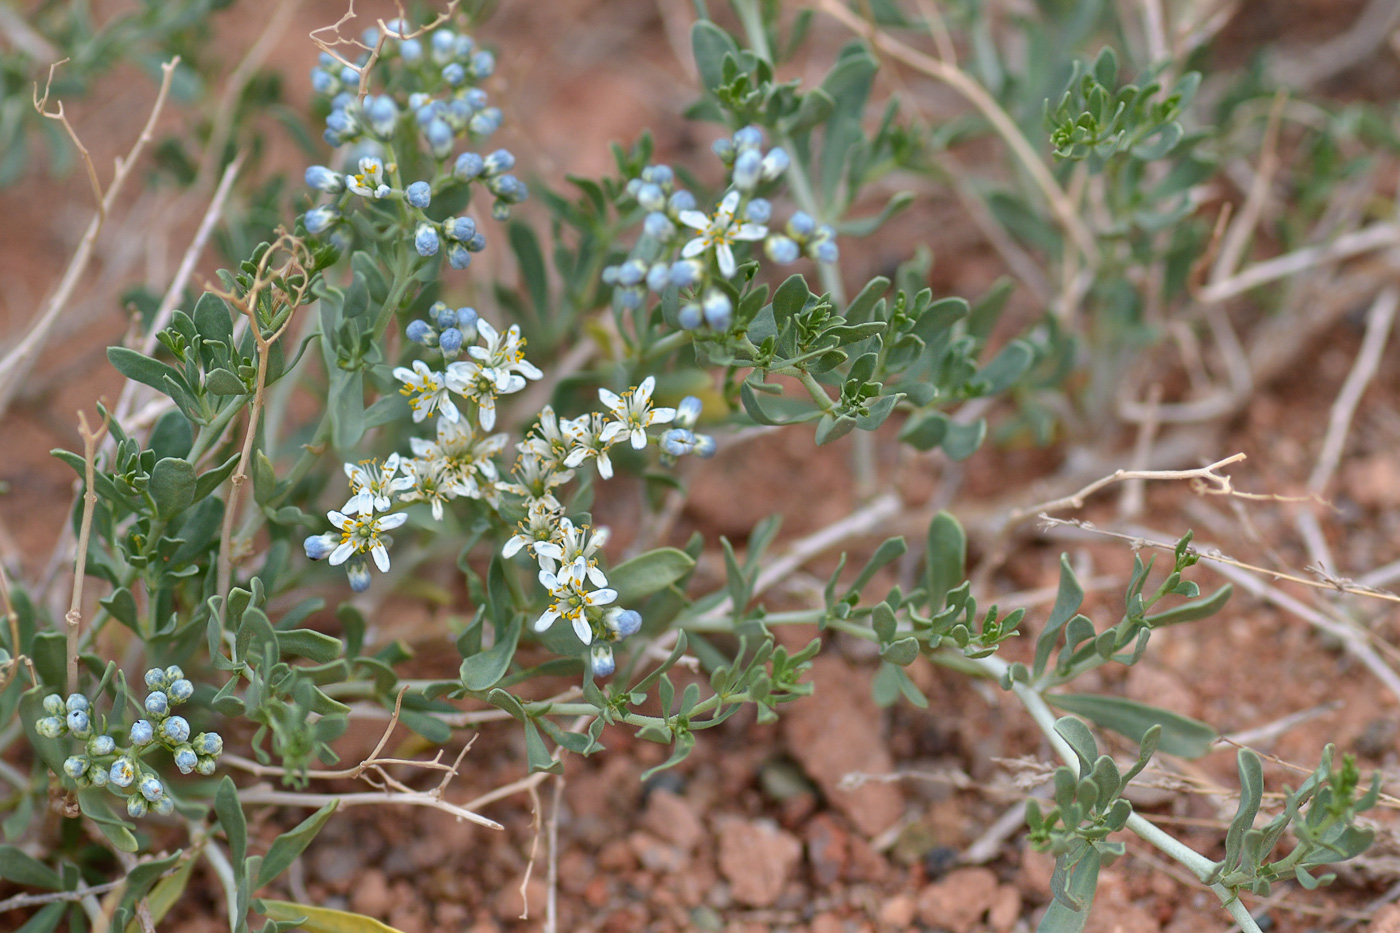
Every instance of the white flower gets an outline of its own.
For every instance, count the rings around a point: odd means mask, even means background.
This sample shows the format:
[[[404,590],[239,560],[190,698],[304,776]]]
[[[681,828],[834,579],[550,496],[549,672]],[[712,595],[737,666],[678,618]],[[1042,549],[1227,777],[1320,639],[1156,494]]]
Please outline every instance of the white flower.
[[[405,385],[399,392],[408,398],[414,423],[419,423],[440,409],[445,418],[454,422],[459,419],[460,414],[449,393],[450,378],[445,380],[443,374],[433,371],[421,360],[414,360],[412,370],[402,367],[393,369],[393,376]]]
[[[342,511],[348,514],[368,515],[375,511],[388,511],[392,504],[393,494],[413,486],[413,479],[407,476],[396,476],[400,466],[400,456],[393,452],[381,466],[376,459],[366,460],[358,464],[344,463],[344,471],[349,479],[352,494]]]
[[[445,467],[446,477],[458,490],[458,494],[468,498],[493,500],[498,471],[493,458],[504,448],[508,439],[506,434],[479,435],[466,419],[450,422],[444,419],[437,423],[437,442],[421,438],[409,438],[415,457],[421,460],[443,460]]]
[[[453,391],[477,403],[479,413],[478,417],[481,428],[491,430],[495,424],[495,404],[497,395],[516,393],[525,387],[527,381],[523,376],[509,372],[502,373],[484,368],[477,360],[459,360],[448,365],[446,375],[447,386]]]
[[[560,562],[575,584],[582,585],[586,577],[596,588],[608,587],[608,581],[602,570],[598,567],[593,555],[607,541],[609,534],[607,529],[592,530],[586,526],[577,528],[568,518],[559,518],[557,532],[551,541],[539,543],[535,546],[536,553]]]
[[[572,447],[563,464],[571,469],[577,467],[590,457],[596,457],[598,472],[605,479],[610,479],[613,474],[613,468],[607,451],[616,441],[603,438],[610,425],[600,413],[592,412],[562,423],[561,427],[572,442]]]
[[[522,450],[512,471],[515,482],[496,484],[498,489],[545,503],[552,509],[561,509],[560,504],[551,491],[573,478],[573,471],[569,469],[561,470],[554,464],[541,458],[531,450],[527,448]]]
[[[562,429],[560,421],[551,406],[547,405],[540,412],[538,422],[534,427],[532,435],[526,438],[523,444],[543,460],[551,462],[561,467],[569,452],[570,442]]]
[[[329,511],[328,517],[333,525],[341,530],[341,542],[329,556],[329,563],[337,567],[355,554],[369,553],[379,570],[387,572],[390,566],[387,550],[380,537],[382,533],[401,526],[407,519],[407,513],[402,512],[383,515],[374,515],[357,517],[349,516],[338,511]]]
[[[541,548],[549,545],[550,554],[560,549],[552,543],[558,532],[559,510],[543,499],[534,499],[530,504],[525,518],[517,524],[517,532],[508,539],[502,549],[502,555],[508,559],[524,548],[538,561],[541,568],[553,572],[557,565],[555,559],[542,552]]]
[[[443,503],[466,494],[467,490],[451,476],[445,459],[439,457],[426,459],[410,459],[405,462],[404,467],[409,486],[408,490],[400,494],[400,499],[405,502],[424,501],[430,503],[434,520],[443,520]]]
[[[639,386],[620,396],[604,388],[599,389],[599,398],[611,410],[613,419],[603,430],[601,440],[610,443],[625,433],[629,435],[632,448],[639,450],[645,448],[647,441],[646,427],[652,424],[668,424],[675,418],[676,412],[674,408],[650,408],[650,398],[655,386],[655,379],[649,375]]]
[[[735,241],[761,241],[767,234],[767,226],[746,222],[735,224],[736,213],[740,198],[739,191],[731,191],[722,201],[712,218],[698,211],[690,210],[681,212],[678,217],[681,223],[700,231],[700,235],[687,242],[681,251],[684,258],[692,258],[714,248],[721,274],[726,278],[732,277],[736,269],[736,263],[731,245]]]
[[[592,642],[592,632],[586,612],[589,608],[610,605],[617,597],[617,591],[609,588],[602,588],[589,591],[583,583],[576,581],[570,572],[558,577],[552,572],[541,570],[538,579],[550,591],[551,603],[535,624],[535,631],[543,631],[549,628],[556,619],[563,618],[570,622],[576,635],[585,646]]]
[[[360,174],[345,175],[346,188],[363,197],[383,198],[392,192],[390,188],[385,182],[384,177],[385,168],[382,161],[375,157],[364,157],[359,160]]]
[[[503,336],[490,324],[480,317],[477,322],[477,330],[486,345],[469,346],[467,353],[481,363],[482,373],[495,381],[499,394],[508,394],[519,389],[506,388],[512,384],[513,373],[518,373],[526,379],[539,380],[543,373],[530,362],[524,359],[524,347],[526,343],[518,325],[511,325]]]

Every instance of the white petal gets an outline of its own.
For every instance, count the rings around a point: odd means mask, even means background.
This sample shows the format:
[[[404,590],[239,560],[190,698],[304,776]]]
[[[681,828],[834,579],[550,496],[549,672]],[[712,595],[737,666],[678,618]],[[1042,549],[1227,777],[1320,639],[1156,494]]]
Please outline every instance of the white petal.
[[[687,210],[679,213],[678,218],[683,224],[702,231],[708,229],[710,222],[710,218],[700,211],[694,210]]]
[[[518,371],[526,377],[533,380],[537,380],[541,379],[543,374],[541,370],[533,364],[526,360],[521,360],[515,364]]]
[[[693,258],[704,252],[707,248],[706,239],[697,237],[687,242],[682,249],[682,256],[685,258]]]
[[[760,240],[767,236],[768,231],[766,226],[749,223],[744,223],[730,233],[732,239],[748,241]]]
[[[489,396],[481,401],[479,421],[483,429],[490,430],[494,427],[495,421],[495,412],[494,399]]]
[[[606,576],[601,569],[595,565],[589,567],[587,573],[588,579],[593,583],[595,587],[606,587],[608,583]]]
[[[455,423],[460,419],[460,412],[450,396],[444,394],[440,399],[438,405],[439,410],[448,422]]]
[[[650,398],[655,388],[655,378],[649,374],[637,388],[634,393],[634,402],[637,407],[643,407]]]
[[[611,604],[617,599],[618,593],[615,589],[607,588],[594,591],[589,594],[591,604],[599,606]]]
[[[716,247],[716,253],[719,263],[720,272],[725,278],[729,278],[734,275],[736,268],[736,264],[733,252],[728,243],[719,243]]]
[[[381,516],[378,520],[377,528],[381,531],[390,530],[398,527],[404,524],[407,520],[408,516],[407,512],[400,512]]]
[[[354,521],[340,512],[332,510],[326,514],[333,525],[344,530],[345,526]]]
[[[371,554],[377,567],[382,572],[387,572],[390,567],[390,560],[386,549],[382,543],[377,543],[371,549]]]
[[[575,447],[570,452],[564,461],[564,465],[569,468],[575,468],[584,462],[589,452],[587,448],[581,447]]]
[[[721,202],[719,206],[719,211],[728,215],[733,216],[737,208],[740,198],[740,191],[734,190],[728,193]]]
[[[589,645],[592,640],[592,635],[591,628],[586,619],[581,616],[577,616],[572,621],[573,629],[575,634],[584,645]]]
[[[563,555],[562,549],[556,544],[552,542],[542,541],[536,541],[534,544],[534,550],[537,556],[541,556],[548,557],[555,560],[561,560]]]
[[[640,428],[634,428],[630,433],[630,442],[633,449],[638,450],[645,449],[647,442],[647,436],[644,430]]]
[[[509,558],[513,557],[525,545],[526,541],[523,535],[517,534],[508,539],[502,549],[502,556]]]
[[[547,630],[559,616],[558,612],[551,607],[543,613],[534,624],[535,631],[540,632]]]
[[[606,452],[599,452],[597,460],[598,472],[605,479],[611,479],[613,475],[613,468],[609,457]]]
[[[650,417],[649,424],[663,424],[670,423],[674,420],[676,413],[676,409],[672,408],[653,408],[650,413]]]
[[[598,435],[598,440],[603,443],[610,443],[620,434],[624,433],[627,429],[625,423],[618,421],[608,423]]]
[[[355,548],[353,542],[345,541],[340,544],[330,555],[328,561],[330,565],[337,566],[345,562],[354,552]]]
[[[605,388],[600,387],[598,391],[599,397],[605,406],[615,411],[622,405],[622,400],[620,396]]]
[[[477,328],[479,335],[489,342],[493,342],[498,340],[499,334],[497,330],[483,318],[479,317],[477,321]]]
[[[538,575],[538,579],[543,586],[551,592],[559,588],[559,581],[555,574],[549,571],[541,570]]]

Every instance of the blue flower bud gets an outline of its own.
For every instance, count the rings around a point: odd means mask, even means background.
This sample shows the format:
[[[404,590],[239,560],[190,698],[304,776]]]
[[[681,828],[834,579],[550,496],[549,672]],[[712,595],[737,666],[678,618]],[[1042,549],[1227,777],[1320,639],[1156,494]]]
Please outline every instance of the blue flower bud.
[[[725,293],[717,289],[709,289],[703,297],[702,306],[705,320],[713,329],[723,331],[728,329],[732,321],[732,302]]]
[[[154,691],[145,698],[144,707],[147,712],[157,718],[165,716],[168,712],[169,708],[169,703],[167,694],[162,691]]]
[[[147,720],[143,719],[133,722],[128,731],[128,742],[135,747],[142,747],[150,743],[154,737],[154,731],[151,723]]]
[[[626,261],[619,266],[617,277],[617,284],[624,287],[632,287],[642,282],[647,272],[647,265],[643,260],[634,258]]]
[[[310,187],[331,194],[338,194],[345,189],[345,183],[342,175],[325,166],[314,165],[307,168],[305,172],[305,182]]]
[[[612,620],[610,627],[617,635],[620,640],[630,637],[640,631],[643,621],[641,614],[634,610],[624,609]]]
[[[484,174],[491,176],[501,175],[511,170],[515,165],[516,160],[512,153],[505,149],[498,149],[488,155],[484,161]]]
[[[54,693],[46,696],[43,700],[43,708],[45,712],[51,716],[60,716],[66,713],[66,705],[64,699],[61,695]]]
[[[363,592],[369,588],[372,578],[366,562],[361,558],[351,558],[346,564],[347,579],[353,592]]]
[[[736,149],[741,151],[761,148],[763,141],[763,133],[761,129],[752,125],[748,125],[735,132],[733,138],[733,143]]]
[[[154,801],[160,799],[164,794],[164,788],[158,777],[153,774],[147,774],[140,782],[138,786],[138,790],[147,801]]]
[[[466,152],[458,156],[454,168],[454,176],[461,180],[470,180],[479,176],[484,170],[484,159],[478,153]]]
[[[369,27],[362,31],[361,39],[363,44],[371,49],[375,48],[379,44],[380,34],[378,29],[374,27]]]
[[[595,643],[590,650],[590,666],[595,677],[606,677],[615,672],[616,664],[611,645],[604,643]]]
[[[463,242],[464,247],[471,252],[479,252],[485,249],[486,243],[486,237],[479,231]]]
[[[757,184],[760,177],[762,159],[757,149],[749,149],[743,151],[737,156],[732,169],[733,185],[741,191],[751,191]]]
[[[449,242],[446,253],[450,267],[457,270],[467,269],[471,262],[472,256],[463,243],[457,242]]]
[[[156,814],[162,816],[167,816],[174,812],[174,802],[168,795],[160,798],[151,805],[151,811]]]
[[[792,263],[799,258],[800,251],[796,242],[790,238],[779,234],[775,234],[768,237],[765,241],[765,252],[772,261],[780,265]]]
[[[685,302],[678,310],[677,318],[679,326],[685,330],[694,330],[700,327],[703,319],[701,307],[697,302]]]
[[[474,114],[469,124],[470,131],[479,137],[487,137],[499,129],[503,116],[501,110],[496,107],[488,107]]]
[[[345,111],[349,111],[352,106],[358,111],[359,105],[357,95],[349,89],[345,89],[336,94],[331,101],[331,109]],[[353,119],[355,114],[350,114]]]
[[[91,708],[88,699],[81,694],[74,693],[67,696],[65,703],[65,708],[69,713],[77,710],[87,711]]]
[[[143,681],[149,690],[163,690],[169,683],[163,668],[156,667],[146,671],[143,676]]]
[[[434,62],[441,65],[449,61],[455,53],[456,35],[451,29],[444,27],[434,31],[431,37],[431,53]]]
[[[839,255],[839,248],[833,239],[821,239],[809,244],[808,250],[810,255],[819,262],[829,264],[837,262]]]
[[[367,98],[365,111],[370,127],[379,138],[386,140],[393,138],[399,114],[399,110],[392,97],[388,95]]]
[[[431,201],[431,187],[429,183],[424,181],[416,181],[409,185],[405,191],[406,201],[415,208],[423,209],[428,207]]]
[[[432,256],[438,252],[440,244],[437,231],[433,224],[424,222],[417,225],[414,237],[414,246],[419,255],[425,257]]]
[[[776,147],[766,154],[762,161],[761,178],[765,181],[770,181],[779,177],[786,171],[790,164],[790,158],[784,149]]]
[[[336,59],[327,52],[323,51],[318,54],[318,62],[320,67],[327,69],[331,69],[337,64]]]
[[[442,301],[437,301],[429,308],[429,313],[436,327],[442,330],[447,328],[456,327],[458,323],[456,310],[452,308]]]
[[[455,97],[447,103],[444,117],[456,133],[466,129],[474,110],[465,99]]]
[[[453,217],[443,222],[443,234],[451,241],[466,242],[472,239],[477,233],[477,225],[471,217]]]
[[[733,142],[728,139],[717,139],[712,144],[712,150],[726,165],[731,164],[735,156],[735,148]]]
[[[339,211],[333,207],[326,205],[322,205],[311,209],[303,215],[303,222],[308,233],[312,235],[317,235],[322,233],[339,219],[340,215]]]
[[[319,94],[332,94],[338,87],[338,82],[330,73],[320,68],[313,68],[310,73],[311,85],[314,91]]]
[[[178,770],[183,774],[188,774],[192,772],[197,764],[197,755],[194,749],[188,745],[182,745],[175,752],[173,758],[175,764]]]
[[[184,678],[184,673],[181,667],[177,665],[169,665],[164,671],[167,682]]]
[[[103,734],[94,736],[87,742],[87,752],[90,757],[102,757],[111,754],[115,751],[115,741],[110,735]]]
[[[659,293],[663,292],[669,283],[670,267],[666,262],[656,262],[649,267],[646,277],[647,286],[652,292]]]
[[[454,356],[458,354],[464,342],[462,331],[455,327],[444,329],[439,339],[439,347],[444,354]]]
[[[454,48],[454,53],[457,58],[464,59],[470,57],[475,47],[475,42],[470,36],[466,35],[458,36]]]
[[[121,756],[114,761],[109,769],[109,778],[111,783],[119,787],[125,788],[131,785],[135,778],[136,772],[134,763],[129,756]]]
[[[415,64],[421,60],[423,56],[423,50],[422,43],[416,39],[405,39],[399,45],[399,51],[404,63]]]
[[[457,325],[464,333],[468,333],[474,335],[478,332],[477,325],[480,317],[476,309],[472,307],[462,307],[457,309]]]
[[[620,268],[618,265],[605,266],[601,273],[601,281],[605,284],[611,286],[616,285]]]
[[[472,112],[477,112],[487,107],[489,100],[487,93],[483,90],[479,88],[471,88],[460,94],[462,100],[468,105]]]
[[[410,341],[420,344],[430,346],[429,339],[436,334],[427,322],[420,319],[415,319],[406,326],[405,335]],[[309,546],[313,538],[307,538],[308,556],[310,556]],[[326,556],[329,552],[318,557],[312,557],[313,560]],[[317,545],[318,551],[321,546]],[[319,536],[312,536],[318,539]]]
[[[195,769],[197,773],[203,776],[211,776],[215,773],[217,761],[211,756],[202,756],[198,758]]]
[[[332,533],[326,533],[306,537],[303,543],[304,551],[308,559],[318,561],[328,557],[340,543],[340,535]]]
[[[179,715],[171,716],[162,723],[160,729],[162,739],[174,744],[180,744],[186,742],[190,735],[190,727],[188,721]]]
[[[676,413],[673,422],[677,427],[686,428],[692,428],[697,423],[703,408],[703,402],[696,396],[685,396],[676,407]]]
[[[451,62],[442,68],[441,75],[444,81],[448,84],[454,87],[462,85],[466,80],[466,69],[459,63],[455,62]]]
[[[134,818],[140,818],[145,816],[149,812],[150,806],[148,801],[142,796],[138,794],[133,794],[127,797],[126,804],[128,815]]]
[[[171,682],[168,689],[168,694],[169,698],[172,703],[181,703],[187,700],[192,696],[194,689],[192,682],[187,679],[181,678]]]
[[[670,284],[680,288],[687,288],[696,284],[701,280],[704,272],[704,267],[700,260],[692,259],[681,259],[672,264],[670,271]]]
[[[487,78],[493,74],[495,67],[495,57],[490,51],[481,51],[471,57],[471,71],[474,78],[480,80]]]
[[[40,718],[35,725],[36,732],[43,737],[53,739],[61,737],[66,731],[66,713],[63,717],[55,716]]]
[[[615,293],[619,306],[624,310],[635,310],[641,306],[645,296],[643,290],[637,287],[619,288]]]
[[[82,755],[75,755],[67,757],[63,764],[64,773],[69,777],[76,780],[84,775],[89,765],[89,761],[87,757]]]
[[[659,185],[652,183],[643,183],[636,192],[636,198],[640,206],[646,211],[658,211],[665,207],[667,197]]]
[[[717,446],[714,438],[708,435],[696,435],[696,444],[693,453],[697,456],[703,459],[708,459],[714,456],[717,450]]]
[[[487,187],[499,200],[509,204],[518,204],[528,199],[528,187],[514,175],[507,174],[491,179],[487,182]]]
[[[641,174],[643,180],[660,186],[665,189],[669,188],[674,182],[674,172],[668,165],[657,164],[646,167]]]
[[[86,710],[72,710],[67,714],[66,721],[67,728],[77,738],[85,738],[90,734],[91,726],[89,715]]]
[[[674,428],[663,432],[660,446],[665,453],[673,457],[679,457],[689,453],[695,446],[695,434],[686,428]]]
[[[444,116],[446,112],[445,106],[440,100],[429,100],[415,110],[415,121],[421,126],[425,126],[433,120]]]
[[[804,239],[811,236],[815,232],[816,224],[812,217],[804,212],[798,210],[787,223],[787,232],[795,239]]]
[[[221,736],[216,732],[202,732],[195,737],[191,744],[195,751],[202,755],[217,756],[221,754],[224,744]]]
[[[445,160],[451,153],[455,137],[451,128],[444,120],[436,117],[429,121],[424,130],[425,138],[434,157],[439,160]]]
[[[693,194],[685,190],[678,190],[671,194],[668,200],[666,209],[669,216],[676,217],[680,212],[696,209],[697,203]]]
[[[342,67],[339,73],[339,78],[342,84],[353,87],[357,87],[360,81],[360,70],[354,67],[346,65]]]
[[[663,242],[667,242],[674,236],[676,228],[669,217],[661,211],[653,211],[645,217],[643,229],[645,233]]]
[[[109,783],[110,779],[108,771],[105,767],[95,764],[90,766],[85,774],[86,781],[97,787],[104,787]]]
[[[753,198],[746,207],[745,215],[747,220],[756,224],[767,224],[771,218],[772,206],[768,200],[763,198]]]

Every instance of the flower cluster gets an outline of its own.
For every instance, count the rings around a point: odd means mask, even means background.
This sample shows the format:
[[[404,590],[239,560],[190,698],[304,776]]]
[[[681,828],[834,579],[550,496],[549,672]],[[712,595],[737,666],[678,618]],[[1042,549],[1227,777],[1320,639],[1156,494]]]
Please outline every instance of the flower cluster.
[[[125,796],[127,812],[137,818],[152,812],[162,816],[173,812],[174,804],[158,774],[142,759],[155,748],[162,747],[171,753],[176,768],[183,774],[213,775],[224,742],[217,732],[201,732],[192,736],[189,720],[171,711],[194,695],[193,685],[178,666],[148,669],[144,678],[149,691],[143,705],[146,718],[137,719],[127,727],[126,746],[119,745],[104,723],[95,724],[89,698],[76,693],[65,698],[58,694],[47,695],[42,702],[46,715],[34,725],[39,735],[49,738],[72,737],[86,742],[81,752],[66,757],[62,770],[79,787],[106,787],[115,795]]]
[[[699,210],[693,194],[675,187],[674,173],[667,165],[650,165],[628,183],[626,192],[646,212],[642,238],[626,261],[603,270],[603,282],[613,286],[619,304],[628,310],[640,307],[648,290],[657,294],[676,287],[683,298],[676,321],[686,331],[706,326],[716,331],[726,331],[732,323],[733,303],[718,283],[733,278],[739,265],[734,251],[737,244],[762,241],[768,257],[779,264],[791,263],[804,254],[822,263],[833,263],[839,258],[832,227],[816,224],[808,214],[796,211],[781,233],[770,232],[772,203],[755,193],[780,178],[791,164],[787,152],[778,146],[764,152],[762,130],[748,125],[713,147],[729,171],[730,185],[711,215]]]
[[[311,74],[314,90],[330,99],[324,139],[334,147],[348,146],[342,172],[320,164],[309,167],[304,175],[308,187],[331,197],[307,211],[302,219],[308,234],[324,237],[341,248],[349,246],[351,226],[347,212],[357,199],[394,202],[397,212],[372,214],[377,233],[394,228],[421,258],[443,253],[452,269],[465,269],[487,241],[469,216],[441,217],[429,212],[435,196],[462,185],[480,184],[493,197],[492,216],[503,221],[513,206],[528,198],[528,187],[511,173],[515,157],[503,148],[484,156],[471,151],[455,154],[460,138],[479,143],[501,126],[501,110],[488,104],[487,93],[476,85],[494,73],[494,54],[478,48],[472,38],[443,25],[427,34],[426,43],[401,20],[393,20],[383,38],[375,28],[362,35],[363,51],[352,65],[324,52]],[[394,146],[412,133],[430,155],[434,170],[430,178],[412,180],[402,177]],[[399,96],[387,93],[359,96],[361,76],[375,47],[385,67],[400,71],[385,82],[408,90]]]

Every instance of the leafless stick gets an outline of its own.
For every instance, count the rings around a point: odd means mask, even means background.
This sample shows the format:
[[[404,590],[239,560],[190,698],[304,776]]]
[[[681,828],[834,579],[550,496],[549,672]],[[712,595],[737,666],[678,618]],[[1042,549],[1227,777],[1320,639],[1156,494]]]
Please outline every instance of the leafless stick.
[[[66,307],[78,282],[91,260],[96,241],[108,213],[113,206],[141,153],[154,135],[155,124],[167,97],[174,71],[180,60],[178,55],[162,65],[162,81],[149,117],[125,159],[116,159],[113,177],[57,287],[45,301],[39,313],[23,339],[0,362],[0,417],[4,414],[19,387],[23,382],[60,314]]]
[[[84,462],[85,492],[83,496],[83,508],[76,548],[74,576],[70,606],[65,616],[67,640],[67,689],[70,694],[77,692],[78,676],[78,651],[86,561],[91,524],[98,497],[95,488],[95,461],[98,446],[107,430],[106,422],[96,433],[89,427],[84,413],[80,411],[78,415],[80,432],[84,445]]]
[[[1151,62],[1161,62],[1171,59],[1173,54],[1160,0],[1140,0],[1143,11],[1143,24]]]
[[[558,879],[558,855],[559,851],[558,836],[559,819],[565,782],[563,776],[556,776],[550,817],[548,823],[548,844],[549,848],[548,881],[544,933],[557,933],[558,926],[557,903]]]
[[[939,58],[951,66],[957,66],[956,50],[945,21],[935,5],[927,0],[917,0],[916,4],[920,14],[923,18],[936,47]]]
[[[1192,480],[1197,491],[1213,494],[1229,495],[1234,492],[1230,477],[1216,472],[1222,467],[1246,459],[1245,453],[1239,453],[1200,468],[1184,470],[1119,470],[1088,485],[1073,494],[1047,502],[1015,509],[1011,512],[1007,520],[1008,527],[1017,523],[1034,514],[1068,508],[1078,509],[1083,507],[1087,497],[1100,489],[1118,482],[1137,479],[1146,480]]]
[[[1287,98],[1286,93],[1281,90],[1276,94],[1268,116],[1260,151],[1258,166],[1242,207],[1235,216],[1224,236],[1210,274],[1209,283],[1215,285],[1235,273],[1268,199],[1274,176],[1279,166],[1277,149],[1283,106]]]
[[[1345,706],[1342,700],[1333,700],[1286,716],[1267,724],[1246,730],[1242,730],[1221,738],[1222,741],[1240,745],[1254,745],[1270,741],[1291,730],[1297,726],[1335,711]]]
[[[487,828],[500,830],[504,828],[501,824],[465,808],[449,803],[433,793],[411,791],[407,793],[397,791],[348,793],[344,794],[320,794],[276,791],[264,783],[239,790],[239,797],[242,802],[267,805],[318,808],[334,802],[343,807],[395,805],[427,807],[438,810]]]
[[[929,56],[896,39],[862,19],[836,0],[819,0],[818,7],[873,45],[876,49],[953,88],[983,115],[1012,150],[1049,204],[1052,212],[1083,255],[1095,265],[1098,252],[1095,238],[1081,220],[1073,204],[1017,126],[996,101],[976,80],[956,66]]]
[[[1156,413],[1161,401],[1162,388],[1160,383],[1154,383],[1149,389],[1146,405],[1148,416],[1140,421],[1131,462],[1131,472],[1140,473],[1146,469],[1159,424]],[[1122,517],[1133,518],[1141,514],[1145,497],[1145,479],[1140,476],[1125,481],[1119,504],[1119,512]]]
[[[531,801],[532,825],[534,829],[530,850],[518,890],[520,894],[522,903],[522,910],[518,917],[521,921],[529,919],[528,886],[535,862],[540,840],[545,831],[542,807],[537,788],[533,786],[527,789]]]
[[[1201,303],[1209,304],[1226,300],[1273,281],[1289,277],[1303,270],[1384,248],[1400,244],[1400,224],[1392,222],[1380,222],[1340,236],[1328,244],[1306,247],[1251,265],[1229,278],[1209,285],[1196,296]]]
[[[0,32],[13,48],[27,55],[37,62],[52,61],[57,57],[58,52],[46,38],[34,29],[16,9],[8,4],[0,4]]]
[[[1308,481],[1308,491],[1321,496],[1336,471],[1355,411],[1366,388],[1377,372],[1400,301],[1400,291],[1392,285],[1381,292],[1368,312],[1362,345],[1331,409],[1328,424],[1316,465]]]
[[[103,894],[125,885],[125,878],[115,881],[89,887],[85,886],[73,891],[62,891],[45,894],[19,894],[0,901],[0,912],[29,907],[38,906],[54,902],[79,900],[85,897]]]
[[[1000,855],[1002,844],[1025,824],[1026,804],[1024,800],[1010,806],[975,840],[965,849],[958,860],[961,865],[981,865],[992,861]]]

